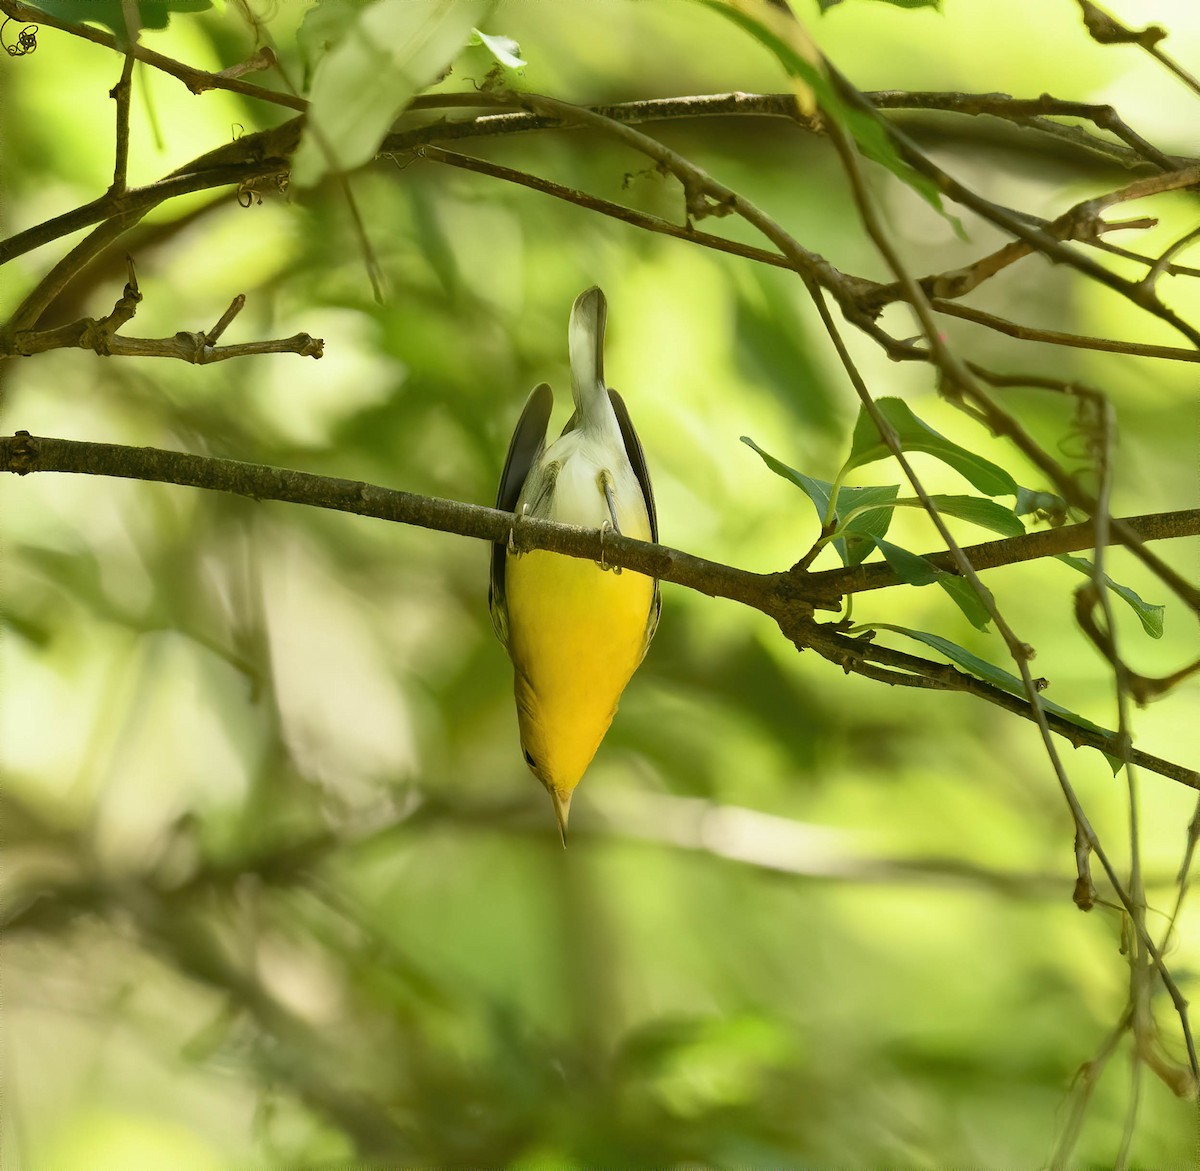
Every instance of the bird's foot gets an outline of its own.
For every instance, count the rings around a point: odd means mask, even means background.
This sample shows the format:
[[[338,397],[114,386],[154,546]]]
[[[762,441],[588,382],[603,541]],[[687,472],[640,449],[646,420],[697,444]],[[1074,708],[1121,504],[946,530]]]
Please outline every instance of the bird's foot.
[[[516,534],[518,529],[528,512],[528,504],[524,504],[519,511],[514,514],[514,520],[510,528],[506,547],[509,554],[517,554],[521,552]]]
[[[604,540],[606,533],[615,532],[620,536],[620,531],[610,520],[606,519],[599,526],[600,558],[597,563],[601,570],[610,571],[616,575],[621,575],[622,567],[608,565],[605,559]]]

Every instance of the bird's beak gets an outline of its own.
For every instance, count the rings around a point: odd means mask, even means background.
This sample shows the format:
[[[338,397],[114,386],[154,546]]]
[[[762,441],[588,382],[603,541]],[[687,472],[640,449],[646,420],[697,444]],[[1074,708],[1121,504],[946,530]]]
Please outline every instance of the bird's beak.
[[[566,838],[572,795],[572,791],[564,792],[552,787],[549,790],[564,849],[566,848]]]

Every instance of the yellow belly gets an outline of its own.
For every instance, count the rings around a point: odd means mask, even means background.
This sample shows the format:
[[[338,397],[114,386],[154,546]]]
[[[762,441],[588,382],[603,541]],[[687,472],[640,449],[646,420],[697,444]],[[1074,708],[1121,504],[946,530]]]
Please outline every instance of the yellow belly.
[[[506,578],[510,653],[516,669],[515,688],[522,743],[535,771],[549,784],[568,794],[578,783],[595,753],[615,714],[619,697],[644,655],[647,623],[653,595],[652,579],[625,569],[620,574],[600,569],[594,562],[541,551],[507,555]]]

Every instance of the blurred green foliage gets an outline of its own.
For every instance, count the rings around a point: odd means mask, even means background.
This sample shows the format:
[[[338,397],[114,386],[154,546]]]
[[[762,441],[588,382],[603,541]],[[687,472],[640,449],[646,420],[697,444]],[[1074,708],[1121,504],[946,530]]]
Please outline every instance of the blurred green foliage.
[[[509,666],[486,614],[486,548],[440,533],[160,485],[42,475],[3,484],[3,810],[6,850],[4,1162],[15,1167],[67,1169],[365,1166],[1037,1167],[1047,1163],[1086,1063],[1118,1022],[1128,987],[1117,912],[1074,909],[1072,827],[1033,726],[964,696],[884,687],[797,652],[762,615],[666,586],[661,629],[577,798],[566,853],[518,749]],[[166,203],[69,286],[43,324],[108,312],[134,255],[145,299],[129,332],[154,337],[211,326],[237,292],[249,297],[226,342],[311,333],[326,339],[321,362],[280,354],[199,368],[62,351],[0,366],[4,430],[199,451],[490,504],[511,427],[531,385],[550,379],[566,418],[566,312],[579,289],[599,283],[611,301],[607,375],[630,404],[653,470],[664,542],[764,573],[793,564],[820,531],[810,503],[737,440],[745,433],[812,479],[831,481],[848,452],[858,407],[796,277],[617,223],[515,186],[418,161],[374,163],[348,181],[387,286],[374,300],[345,192],[335,180],[243,208],[227,190]],[[856,1],[802,13],[823,47],[860,88],[995,90],[1109,102],[1167,152],[1189,147],[1178,95],[1149,59],[1089,42],[1071,6],[946,4],[944,13]],[[584,103],[729,90],[780,91],[788,82],[769,54],[701,4],[501,4],[483,30],[520,44],[523,87]],[[113,52],[43,27],[35,54],[0,65],[6,236],[96,197],[111,179]],[[945,318],[946,335],[982,362],[1101,384],[1115,401],[1122,429],[1116,513],[1195,507],[1199,422],[1191,367],[1020,344]],[[777,217],[799,240],[847,271],[883,278],[828,144],[774,119],[666,122],[652,132]],[[934,116],[907,123],[954,173],[992,197],[1045,217],[1124,179],[1086,159]],[[1071,623],[1072,574],[1042,562],[992,572],[987,579],[1060,703],[1109,727],[1115,721],[1109,676]],[[291,115],[219,90],[194,97],[176,80],[140,66],[134,74],[130,183],[146,183],[235,136]],[[477,154],[679,221],[678,186],[585,131],[478,140]],[[1166,341],[1124,303],[1034,259],[980,291],[985,308],[1049,328]],[[902,397],[939,434],[1040,489],[1039,475],[937,396],[932,373],[849,339],[873,393]],[[908,189],[872,170],[891,233],[919,273],[953,269],[998,242],[975,222],[964,239]],[[1168,911],[1194,797],[1178,784],[1144,776],[1142,820],[1151,907]],[[854,617],[935,632],[998,664],[1005,652],[938,591],[904,588],[859,597]],[[221,70],[251,55],[255,35],[232,5],[176,17],[144,43],[205,70]],[[1195,1111],[1143,1075],[1133,1166],[1186,1167],[1195,1154]],[[1128,1042],[1099,1079],[1072,1166],[1110,1166],[1130,1107]],[[1097,752],[1066,753],[1073,780],[1113,856],[1128,862],[1124,791]],[[1200,758],[1195,682],[1135,717],[1139,746],[1184,763]],[[1196,631],[1168,607],[1165,638],[1153,644],[1123,606],[1119,634],[1140,671],[1169,671],[1200,652]],[[1071,442],[1071,404],[1012,390],[1008,402],[1045,446]],[[313,8],[289,3],[258,11],[295,83],[310,76],[295,36]],[[69,243],[59,240],[9,264],[0,297],[5,315]],[[1188,5],[1153,5],[1179,57],[1200,60],[1200,21]],[[1198,918],[1187,903],[1170,963],[1195,1000]],[[1191,226],[1194,201],[1158,200],[1159,226],[1138,239],[1148,253]],[[466,48],[437,90],[481,84],[496,60],[481,43]],[[937,547],[927,517],[900,509],[889,535],[907,550]],[[1143,597],[1166,600],[1142,568],[1114,551],[1108,569]],[[914,453],[930,492],[967,491],[952,468]],[[1163,543],[1161,555],[1195,579],[1193,541]],[[1182,1060],[1176,1019],[1155,992],[1165,1049]],[[1195,321],[1200,294],[1173,280],[1171,304]],[[897,482],[882,462],[854,473],[863,487]],[[912,333],[898,305],[883,322]]]

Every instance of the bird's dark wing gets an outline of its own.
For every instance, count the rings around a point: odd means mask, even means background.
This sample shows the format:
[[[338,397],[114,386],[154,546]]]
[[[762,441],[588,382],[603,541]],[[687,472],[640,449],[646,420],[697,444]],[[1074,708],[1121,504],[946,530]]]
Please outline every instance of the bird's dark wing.
[[[628,411],[621,396],[614,390],[609,388],[609,395],[624,443],[625,449],[636,477],[642,489],[649,519],[652,541],[658,542],[658,529],[654,496],[642,446],[633,425]]]
[[[543,450],[553,402],[552,390],[547,383],[541,383],[531,392],[513,434],[497,492],[496,508],[510,513],[514,510],[528,474]],[[507,609],[505,595],[505,570],[506,544],[493,543],[489,595],[489,606],[497,636],[507,647]]]
[[[651,531],[651,541],[658,543],[658,530],[655,501],[643,450],[627,409],[621,396],[610,387],[608,392],[624,443],[628,458],[643,492]],[[656,630],[661,609],[661,600],[659,584],[656,580],[644,645],[648,646]]]

